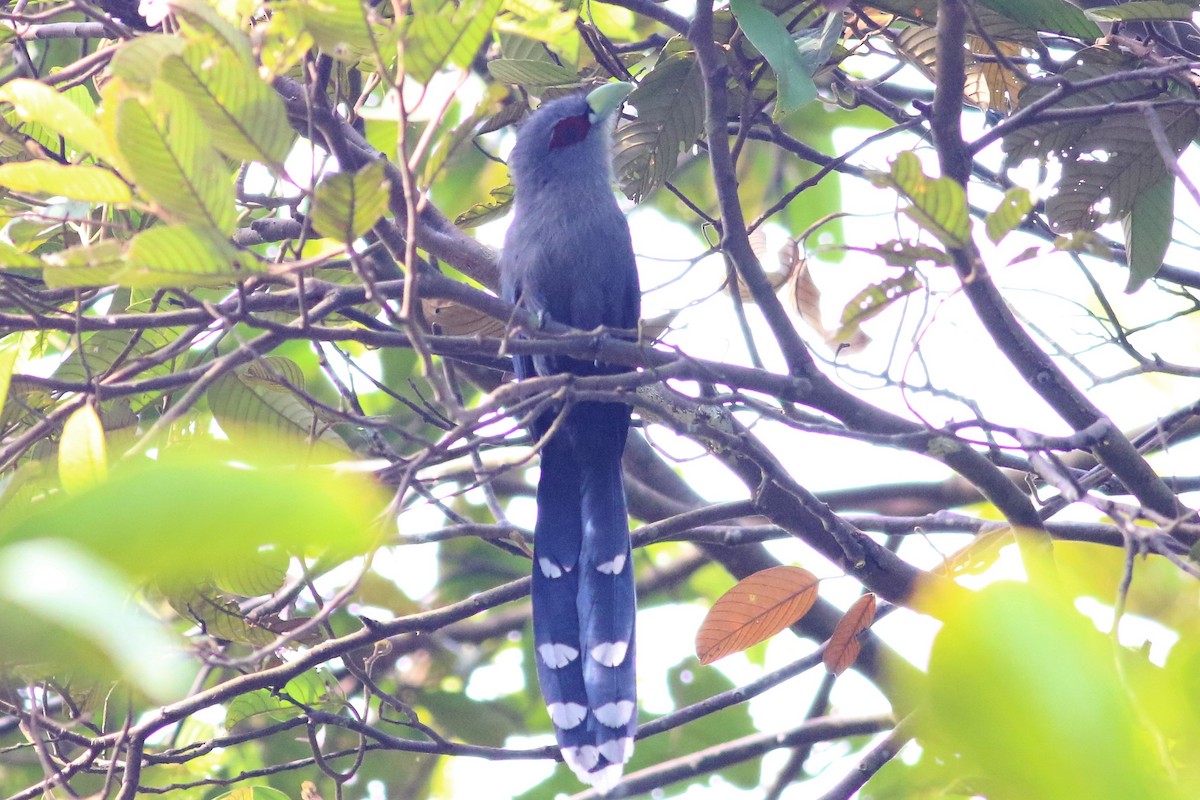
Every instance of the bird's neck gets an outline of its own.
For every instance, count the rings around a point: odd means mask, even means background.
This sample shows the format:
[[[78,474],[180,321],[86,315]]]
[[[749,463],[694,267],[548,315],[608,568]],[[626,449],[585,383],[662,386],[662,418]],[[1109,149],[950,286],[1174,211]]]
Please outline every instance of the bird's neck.
[[[617,202],[607,176],[575,181],[548,180],[539,185],[526,188],[522,185],[518,185],[515,197],[516,210],[543,210],[549,205],[553,205],[558,214],[565,210],[571,213],[579,213],[586,214],[591,210],[601,207],[617,206]]]

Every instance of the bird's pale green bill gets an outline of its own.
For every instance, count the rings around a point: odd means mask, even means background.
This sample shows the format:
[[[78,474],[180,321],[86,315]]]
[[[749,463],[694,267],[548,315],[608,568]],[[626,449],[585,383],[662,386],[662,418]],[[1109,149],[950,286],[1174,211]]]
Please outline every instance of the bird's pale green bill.
[[[595,89],[588,94],[586,100],[594,120],[603,119],[615,111],[635,87],[632,83],[624,82],[610,82]]]

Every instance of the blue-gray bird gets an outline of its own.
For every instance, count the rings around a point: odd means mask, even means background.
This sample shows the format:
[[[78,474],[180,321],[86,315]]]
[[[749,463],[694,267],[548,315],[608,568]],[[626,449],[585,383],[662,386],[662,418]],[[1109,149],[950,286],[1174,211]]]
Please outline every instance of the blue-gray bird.
[[[533,432],[543,442],[537,497],[532,594],[535,655],[541,688],[564,760],[582,780],[604,791],[614,785],[632,752],[637,713],[634,659],[635,591],[621,462],[630,420],[631,407],[621,403],[581,402],[570,404],[560,427],[544,441],[559,411],[550,409],[533,422]],[[633,87],[612,82],[590,92],[547,102],[520,129],[508,163],[516,187],[515,208],[500,260],[502,296],[536,315],[582,329],[638,327],[640,290],[629,230],[612,192],[610,117]],[[570,357],[524,356],[514,359],[517,379],[566,372],[586,376],[618,372],[622,369]]]

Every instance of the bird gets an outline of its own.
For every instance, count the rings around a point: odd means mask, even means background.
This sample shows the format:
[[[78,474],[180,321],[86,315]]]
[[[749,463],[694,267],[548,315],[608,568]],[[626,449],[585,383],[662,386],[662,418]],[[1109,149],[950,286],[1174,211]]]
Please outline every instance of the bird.
[[[582,781],[604,792],[615,785],[632,753],[637,713],[634,640],[636,604],[626,499],[622,482],[621,460],[630,423],[631,407],[624,403],[583,401],[544,411],[530,424],[541,445],[531,587],[534,647],[539,683],[564,761]],[[536,316],[586,330],[608,328],[635,329],[640,315],[640,289],[630,230],[612,191],[611,131],[613,115],[633,87],[626,82],[610,82],[585,94],[575,94],[545,103],[521,125],[507,163],[515,188],[514,211],[499,258],[502,297]],[[584,376],[622,372],[619,367],[567,356],[525,355],[513,358],[517,379],[565,373]]]

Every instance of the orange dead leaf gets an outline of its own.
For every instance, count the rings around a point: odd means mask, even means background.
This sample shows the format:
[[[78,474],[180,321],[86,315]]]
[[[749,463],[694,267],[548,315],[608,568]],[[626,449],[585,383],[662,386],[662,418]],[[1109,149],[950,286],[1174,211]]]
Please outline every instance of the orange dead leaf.
[[[839,675],[855,663],[861,650],[859,636],[874,620],[876,608],[876,595],[869,593],[860,597],[847,611],[835,628],[828,642],[823,655],[824,664],[831,673]]]
[[[709,611],[697,634],[696,653],[702,664],[708,664],[731,653],[742,651],[769,638],[792,624],[808,612],[816,600],[818,577],[799,567],[779,566],[758,572],[740,581],[722,596]]]

